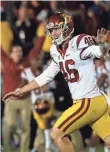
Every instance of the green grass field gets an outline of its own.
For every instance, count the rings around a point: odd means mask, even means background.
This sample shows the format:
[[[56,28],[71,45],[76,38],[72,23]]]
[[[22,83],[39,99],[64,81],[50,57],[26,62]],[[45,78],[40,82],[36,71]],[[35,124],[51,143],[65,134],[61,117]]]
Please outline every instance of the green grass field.
[[[104,152],[104,150],[103,145],[100,145],[96,147],[96,152]],[[89,148],[86,148],[86,152],[89,152],[88,149]]]
[[[96,152],[104,152],[104,150],[103,145],[98,145],[96,148]],[[13,151],[11,152],[20,152],[20,150],[18,149]],[[89,152],[88,147],[87,149],[86,147],[85,152]],[[43,152],[45,151],[41,151],[39,152]],[[31,151],[30,150],[30,152],[31,152]],[[76,152],[77,152],[77,151],[76,150]]]
[[[96,149],[96,152],[104,152],[103,145],[99,145]],[[88,149],[89,148],[86,148],[85,152],[89,152]],[[16,152],[21,152],[19,150],[15,150],[17,151],[13,151]],[[42,152],[43,152],[43,151],[42,150]]]

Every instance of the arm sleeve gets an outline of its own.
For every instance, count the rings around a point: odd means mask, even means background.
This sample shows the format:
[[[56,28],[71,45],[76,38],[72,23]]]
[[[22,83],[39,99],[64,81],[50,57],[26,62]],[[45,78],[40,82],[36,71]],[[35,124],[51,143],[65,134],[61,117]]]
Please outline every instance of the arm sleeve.
[[[57,65],[52,59],[52,61],[47,69],[41,74],[34,79],[38,84],[40,87],[52,81],[56,75],[57,75],[60,70],[58,63]]]
[[[88,47],[82,49],[80,53],[80,58],[83,60],[93,57],[91,58],[99,58],[103,55],[102,54],[100,50],[100,47],[98,46],[92,45]]]

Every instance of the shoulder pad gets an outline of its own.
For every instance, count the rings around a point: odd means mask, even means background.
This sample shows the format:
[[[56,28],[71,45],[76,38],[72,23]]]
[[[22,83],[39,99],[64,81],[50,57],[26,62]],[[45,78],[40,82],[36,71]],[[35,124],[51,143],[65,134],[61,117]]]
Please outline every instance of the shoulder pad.
[[[79,49],[85,48],[91,45],[95,45],[95,43],[93,39],[90,35],[85,34],[81,34],[77,36],[76,43],[76,48]]]

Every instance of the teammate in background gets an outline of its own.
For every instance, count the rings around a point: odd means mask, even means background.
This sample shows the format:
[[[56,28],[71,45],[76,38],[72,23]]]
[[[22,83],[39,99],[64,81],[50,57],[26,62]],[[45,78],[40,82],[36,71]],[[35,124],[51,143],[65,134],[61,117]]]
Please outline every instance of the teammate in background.
[[[73,37],[72,36],[74,29],[71,17],[65,14],[61,13],[56,14],[51,16],[48,21],[46,28],[53,41],[53,43],[50,49],[50,53],[53,60],[48,68],[40,75],[35,78],[35,79],[25,86],[17,91],[11,92],[2,99],[7,102],[11,99],[17,98],[21,96],[25,93],[38,88],[52,81],[55,76],[60,71],[62,72],[68,84],[73,100],[74,104],[64,112],[61,116],[56,122],[52,130],[51,135],[52,138],[59,149],[60,152],[64,152],[67,151],[72,152],[74,151],[74,147],[72,143],[68,138],[68,134],[88,124],[92,127],[92,128],[103,140],[108,148],[110,148],[110,118],[108,114],[108,106],[106,100],[104,96],[100,91],[97,85],[96,80],[95,73],[95,69],[93,61],[94,58],[99,58],[107,53],[108,49],[107,45],[105,43],[106,38],[109,32],[106,32],[105,29],[98,30],[97,37],[97,43],[100,43],[100,45],[95,45],[93,40],[91,36],[83,34]]]

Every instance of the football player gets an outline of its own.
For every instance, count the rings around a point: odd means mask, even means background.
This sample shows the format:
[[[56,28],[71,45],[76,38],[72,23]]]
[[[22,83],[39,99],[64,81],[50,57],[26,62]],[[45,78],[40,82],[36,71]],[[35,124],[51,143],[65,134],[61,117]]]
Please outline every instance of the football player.
[[[107,33],[104,29],[98,30],[97,35],[97,43],[100,45],[95,45],[93,40],[91,36],[85,34],[81,34],[73,37],[74,28],[72,20],[70,16],[66,14],[62,13],[58,13],[51,16],[48,21],[46,28],[48,33],[52,39],[53,43],[50,49],[50,53],[53,60],[48,68],[41,74],[28,84],[22,88],[17,91],[11,92],[6,95],[3,100],[7,102],[11,99],[14,99],[20,97],[25,93],[42,86],[52,81],[59,71],[63,72],[64,77],[68,84],[73,100],[74,104],[64,112],[56,122],[52,130],[51,135],[52,138],[59,149],[60,152],[68,152],[66,151],[72,152],[74,151],[74,147],[72,143],[68,138],[68,134],[88,124],[92,127],[92,128],[103,140],[108,148],[110,148],[110,118],[108,114],[108,105],[104,96],[100,91],[97,85],[95,74],[95,69],[93,59],[97,57],[98,58],[105,55],[108,51],[108,47],[105,43],[105,40],[108,35],[109,31]]]

